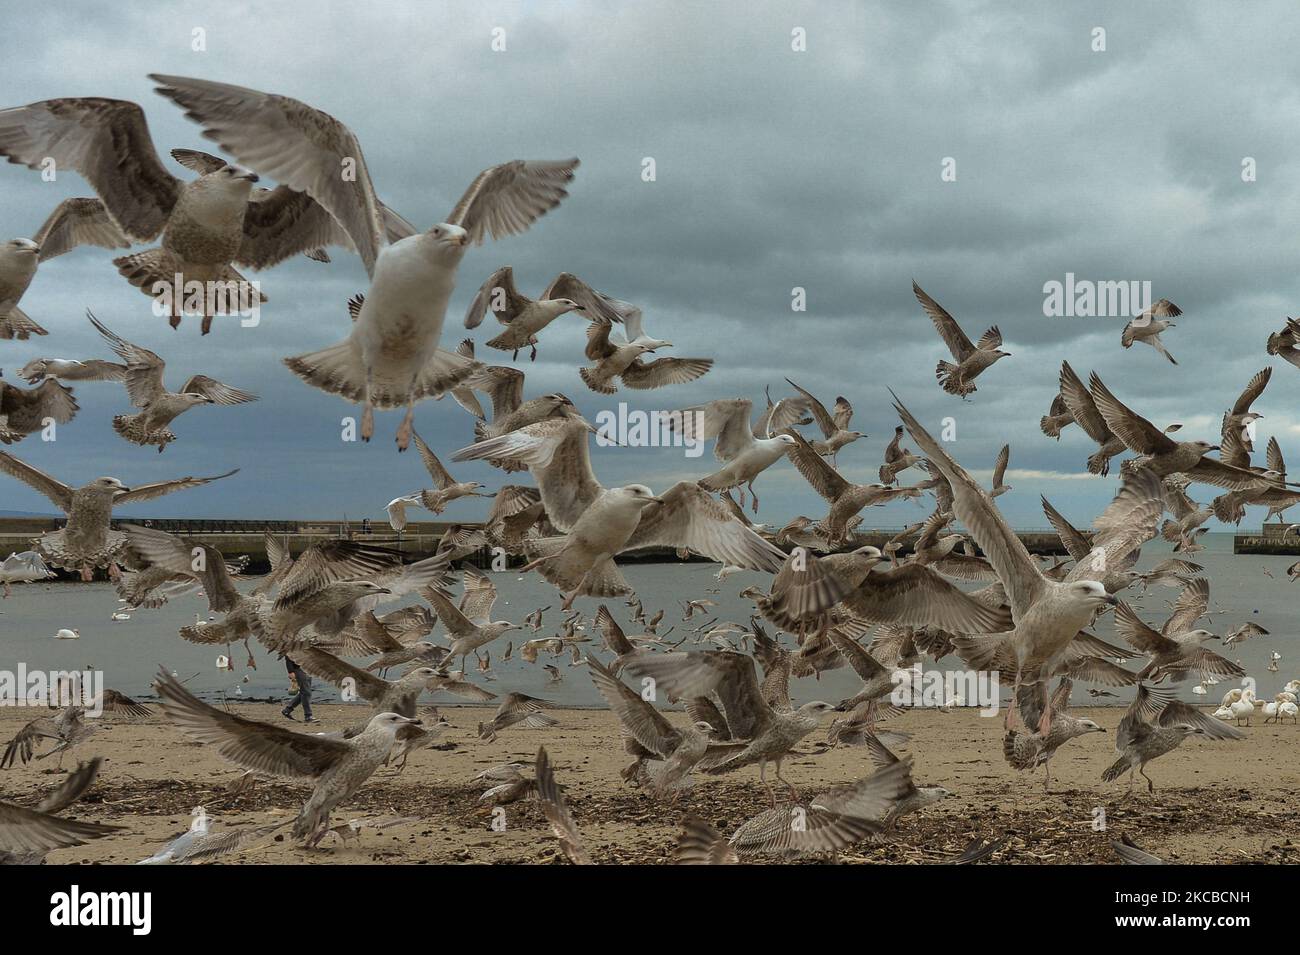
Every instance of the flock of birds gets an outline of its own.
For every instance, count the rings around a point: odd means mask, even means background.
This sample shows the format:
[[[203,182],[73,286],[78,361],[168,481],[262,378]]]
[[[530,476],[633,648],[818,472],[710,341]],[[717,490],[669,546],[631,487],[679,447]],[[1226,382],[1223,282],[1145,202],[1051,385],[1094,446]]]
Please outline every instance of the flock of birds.
[[[62,201],[34,237],[0,247],[0,339],[48,334],[18,306],[40,263],[85,244],[120,250],[160,239],[160,245],[114,259],[119,274],[151,296],[162,283],[246,282],[236,268],[264,269],[299,253],[326,263],[331,245],[357,253],[371,281],[351,302],[343,340],[283,361],[303,382],[361,406],[360,437],[372,439],[375,409],[405,408],[395,439],[400,451],[414,441],[433,484],[387,504],[391,526],[402,530],[411,506],[438,513],[459,497],[493,499],[482,529],[451,528],[433,556],[408,564],[399,551],[355,540],[323,540],[295,556],[268,534],[271,573],[250,587],[216,548],[141,525],[112,526],[113,509],[234,476],[186,477],[128,488],[112,476],[69,485],[2,451],[0,470],[39,491],[68,516],[65,526],[4,563],[4,583],[47,578],[54,566],[88,578],[106,568],[130,614],[197,591],[211,615],[179,630],[184,641],[219,647],[255,641],[370,703],[371,714],[340,733],[312,734],[238,716],[199,700],[166,668],[154,684],[168,720],[246,771],[241,786],[269,776],[299,779],[312,787],[291,834],[311,846],[333,831],[331,817],[380,767],[436,745],[445,721],[417,706],[422,693],[443,692],[480,702],[498,699],[466,669],[471,654],[484,681],[492,681],[490,649],[524,627],[540,632],[543,607],[522,623],[493,619],[496,584],[464,561],[487,545],[504,549],[558,588],[565,633],[520,643],[521,658],[570,653],[618,718],[631,763],[621,775],[659,800],[677,801],[695,778],[756,767],[773,805],[725,838],[697,817],[686,818],[676,856],[686,863],[829,852],[887,834],[899,818],[948,794],[912,781],[912,761],[890,751],[908,735],[881,726],[902,709],[890,700],[901,673],[922,657],[959,659],[1012,685],[1002,750],[1015,770],[1044,769],[1066,741],[1104,729],[1067,711],[1075,682],[1137,690],[1115,733],[1117,759],[1102,778],[1135,777],[1190,736],[1234,741],[1241,719],[1296,720],[1297,680],[1264,703],[1241,691],[1213,716],[1176,699],[1166,686],[1197,676],[1200,689],[1245,675],[1239,664],[1208,648],[1209,581],[1191,558],[1210,515],[1237,522],[1252,504],[1280,515],[1300,498],[1273,437],[1263,467],[1251,465],[1256,401],[1272,371],[1259,372],[1224,417],[1219,442],[1179,441],[1125,404],[1093,373],[1086,384],[1066,362],[1042,431],[1051,438],[1075,424],[1099,445],[1086,467],[1099,476],[1124,452],[1119,493],[1086,530],[1041,501],[1070,558],[1035,560],[998,510],[1011,453],[1005,445],[984,488],[894,395],[899,422],[874,482],[854,483],[836,462],[860,438],[846,397],[828,407],[800,385],[756,414],[747,396],[684,407],[666,419],[685,438],[713,442],[718,470],[656,493],[646,485],[603,486],[589,456],[593,427],[563,393],[526,397],[524,370],[479,360],[472,339],[442,349],[444,314],[467,246],[523,232],[565,198],[579,161],[509,161],[480,172],[445,220],[421,231],[380,200],[355,134],[337,119],[296,99],[206,80],[154,75],[158,89],[232,159],[180,148],[170,155],[198,177],[181,181],[158,158],[139,104],[100,98],[55,99],[0,111],[0,156],[35,169],[50,160],[86,179],[96,196]],[[545,328],[570,311],[589,320],[582,380],[593,393],[680,386],[709,372],[711,358],[645,357],[672,345],[646,333],[640,310],[562,271],[535,300],[519,292],[508,265],[484,280],[463,321],[472,330],[491,313],[502,329],[486,347],[534,359]],[[69,382],[121,381],[136,412],[112,419],[122,439],[163,452],[178,416],[198,405],[251,402],[257,396],[198,373],[170,392],[163,359],[88,316],[114,358],[33,358],[19,373],[33,388],[0,384],[0,440],[12,444],[79,411]],[[748,625],[693,621],[715,605],[707,596],[684,601],[681,639],[658,633],[664,613],[648,618],[616,558],[655,546],[718,562],[718,580],[742,569],[772,575],[769,589],[745,588],[755,613]],[[34,810],[0,802],[0,849],[19,862],[113,830],[58,815],[92,783],[100,763],[91,760]],[[542,748],[533,767],[510,763],[482,774],[488,804],[536,798],[571,861],[591,861]],[[914,294],[951,354],[935,368],[941,389],[966,400],[1005,351],[997,326],[972,343],[951,314],[914,282]],[[829,740],[868,750],[872,773],[809,799],[782,775],[782,762],[830,716]],[[532,484],[459,482],[413,427],[416,403],[448,394],[473,417],[473,430],[449,461],[481,461]],[[777,530],[755,522],[758,477],[787,458],[828,505],[824,518],[800,517]],[[65,753],[94,733],[81,705],[29,723],[8,745],[0,765]],[[933,513],[878,548],[859,539],[865,507],[932,497]],[[477,730],[484,741],[516,727],[555,726],[552,702],[511,691]],[[863,681],[851,699],[793,704],[789,680],[849,666]],[[189,833],[149,861],[211,858],[268,832]],[[1181,310],[1163,299],[1125,327],[1121,344],[1146,343],[1173,362],[1160,338]],[[610,660],[598,658],[574,600],[627,598],[641,632],[627,633],[604,603],[591,621]],[[1135,585],[1178,587],[1171,615],[1157,628],[1120,596]],[[1300,367],[1300,325],[1290,320],[1267,349]],[[1160,535],[1178,552],[1144,573],[1136,569],[1141,546]],[[139,718],[150,709],[110,689],[101,702],[110,714]],[[1106,642],[1089,629],[1108,612],[1127,647]],[[1188,496],[1195,483],[1224,491],[1207,506]],[[1228,646],[1267,632],[1246,623],[1223,639]],[[953,862],[986,858],[995,847],[978,843]],[[169,321],[176,328],[188,309],[176,295]],[[1127,862],[1145,854],[1124,841],[1115,848]],[[669,721],[663,705],[681,704],[689,719]],[[765,623],[795,638],[793,647],[768,634]],[[204,335],[217,314],[199,306]],[[446,645],[428,639],[441,623]]]

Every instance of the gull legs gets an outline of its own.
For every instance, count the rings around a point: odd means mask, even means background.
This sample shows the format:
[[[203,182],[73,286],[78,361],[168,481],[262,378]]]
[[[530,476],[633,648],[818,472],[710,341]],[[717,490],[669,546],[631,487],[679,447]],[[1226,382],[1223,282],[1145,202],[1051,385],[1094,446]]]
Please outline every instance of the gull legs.
[[[747,484],[752,500],[752,512],[757,514],[759,507],[759,500],[751,479]]]

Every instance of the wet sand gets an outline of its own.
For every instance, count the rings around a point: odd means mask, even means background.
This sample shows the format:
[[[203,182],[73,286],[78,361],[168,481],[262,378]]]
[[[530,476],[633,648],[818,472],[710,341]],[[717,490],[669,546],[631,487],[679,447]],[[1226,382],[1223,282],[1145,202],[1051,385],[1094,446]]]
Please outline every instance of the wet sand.
[[[902,821],[883,844],[857,846],[839,856],[842,862],[913,863],[943,861],[976,837],[1009,837],[992,862],[1017,863],[1113,863],[1108,839],[1125,831],[1147,850],[1179,863],[1300,863],[1300,769],[1293,760],[1300,727],[1254,724],[1242,742],[1190,741],[1147,767],[1157,791],[1149,796],[1141,779],[1130,796],[1125,781],[1103,784],[1099,775],[1114,760],[1113,733],[1122,709],[1079,709],[1109,731],[1073,740],[1053,760],[1052,792],[1044,794],[1042,773],[1016,773],[1002,761],[1002,719],[980,717],[976,711],[911,711],[887,725],[914,735],[898,752],[914,756],[917,783],[947,787],[954,795]],[[441,705],[438,710],[454,725],[444,731],[441,750],[417,751],[402,774],[383,767],[333,818],[334,823],[388,816],[416,817],[386,830],[363,829],[355,840],[329,835],[314,851],[295,846],[284,831],[219,861],[230,863],[324,864],[411,863],[550,863],[560,858],[548,827],[536,806],[524,801],[505,807],[505,830],[493,831],[491,811],[476,804],[483,788],[471,780],[480,770],[509,759],[530,762],[544,743],[588,850],[596,861],[655,864],[670,861],[681,817],[693,811],[727,835],[748,816],[771,804],[753,766],[722,777],[704,776],[673,806],[620,782],[619,771],[627,763],[612,714],[598,710],[556,710],[560,725],[544,730],[508,729],[490,744],[478,740],[474,727],[490,710]],[[64,769],[97,754],[105,759],[97,784],[65,815],[126,827],[105,838],[49,854],[50,863],[130,863],[144,858],[188,827],[194,807],[202,806],[216,828],[290,822],[308,794],[304,787],[285,783],[259,784],[250,792],[232,796],[225,787],[241,772],[206,746],[191,741],[159,714],[136,723],[105,719],[100,730],[64,761]],[[785,764],[784,775],[807,795],[872,772],[864,748],[826,748],[823,729],[806,739]],[[61,780],[51,758],[0,771],[0,798],[30,805]],[[316,708],[324,731],[350,726],[359,711],[355,706],[325,704]],[[0,710],[0,739],[9,739],[26,721],[49,712],[29,709]],[[272,704],[237,705],[242,716],[285,724]],[[1106,832],[1094,829],[1098,812],[1105,812]]]

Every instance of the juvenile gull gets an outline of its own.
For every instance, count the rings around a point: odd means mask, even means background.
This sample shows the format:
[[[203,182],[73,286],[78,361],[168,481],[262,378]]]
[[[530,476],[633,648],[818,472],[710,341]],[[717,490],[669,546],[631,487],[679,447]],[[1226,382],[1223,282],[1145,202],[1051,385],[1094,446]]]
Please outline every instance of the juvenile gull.
[[[913,281],[913,293],[930,318],[956,363],[941,360],[936,367],[936,376],[945,392],[965,397],[977,390],[973,380],[1002,357],[1009,357],[1010,353],[1001,350],[1002,336],[996,324],[985,331],[979,342],[973,344],[950,314]]]
[[[54,99],[0,111],[0,154],[17,164],[39,169],[48,156],[62,169],[76,170],[94,189],[98,198],[78,200],[76,227],[54,236],[66,249],[84,243],[115,247],[161,239],[161,246],[114,260],[119,272],[148,296],[156,296],[158,282],[172,290],[172,326],[178,326],[185,283],[235,283],[245,297],[265,298],[233,267],[233,262],[260,269],[327,244],[348,244],[347,236],[308,194],[283,185],[272,191],[254,191],[257,174],[196,150],[173,150],[175,161],[200,175],[187,183],[170,174],[157,154],[141,107],[133,102],[95,97]],[[202,330],[205,335],[212,326],[205,295]]]
[[[463,668],[467,655],[489,644],[505,633],[523,628],[507,620],[492,621],[489,616],[496,601],[496,588],[487,577],[481,574],[476,578],[466,575],[466,597],[460,608],[453,604],[447,591],[436,587],[425,590],[422,594],[431,605],[446,629],[450,644],[443,662],[445,668],[453,658],[460,656]],[[478,595],[471,600],[471,580],[478,580]]]
[[[415,402],[460,384],[474,372],[476,364],[437,347],[457,268],[469,244],[525,232],[536,219],[562,202],[579,161],[512,161],[486,169],[476,177],[447,218],[422,234],[402,220],[401,237],[391,242],[383,206],[377,198],[359,141],[351,130],[330,115],[292,98],[205,80],[154,75],[164,85],[157,91],[174,101],[227,151],[291,188],[305,192],[328,211],[351,239],[372,281],[348,338],[329,348],[285,359],[285,363],[309,385],[363,405],[360,435],[367,442],[373,434],[373,409],[406,406],[406,414],[396,434],[399,451],[408,446]],[[354,167],[355,176],[340,176],[344,164]]]
[[[48,331],[30,318],[18,305],[35,275],[39,263],[40,247],[36,242],[25,238],[14,238],[0,246],[0,340],[27,340],[32,334],[47,335]]]
[[[569,272],[557,276],[537,300],[529,299],[515,289],[512,267],[505,266],[492,274],[482,285],[468,308],[464,322],[466,328],[476,328],[489,310],[506,330],[486,343],[491,348],[512,352],[512,360],[516,358],[520,349],[528,346],[531,350],[530,361],[536,359],[538,334],[559,316],[571,311],[585,311],[586,307],[568,295],[569,286],[588,288]]]
[[[1251,411],[1251,406],[1262,394],[1271,378],[1272,368],[1267,366],[1253,376],[1230,410],[1226,412],[1222,424],[1221,433],[1224,437],[1231,432],[1238,436],[1245,451],[1250,452],[1254,451],[1251,425],[1256,421],[1262,419],[1263,415]]]
[[[1209,583],[1203,578],[1194,578],[1177,601],[1173,614],[1159,632],[1147,626],[1127,603],[1121,602],[1115,609],[1116,630],[1125,641],[1151,658],[1138,675],[1138,679],[1159,683],[1169,676],[1173,682],[1182,682],[1195,670],[1202,678],[1213,677],[1229,678],[1242,676],[1246,673],[1240,666],[1203,646],[1206,641],[1220,639],[1210,631],[1191,627],[1205,611]]]
[[[31,809],[0,800],[0,865],[36,865],[44,863],[46,854],[54,849],[85,844],[86,840],[97,839],[122,829],[122,827],[62,818],[56,814],[75,802],[93,783],[103,759],[97,758],[81,764],[52,792]]]
[[[434,481],[435,488],[422,490],[390,501],[385,507],[391,526],[396,530],[402,530],[407,522],[405,510],[407,506],[414,505],[423,507],[435,514],[441,514],[448,503],[465,496],[489,497],[493,495],[480,493],[483,484],[476,482],[457,482],[442,464],[432,450],[412,428],[412,436],[426,470]]]
[[[893,439],[887,447],[884,456],[884,461],[879,472],[881,484],[889,485],[894,484],[897,480],[897,475],[918,463],[922,460],[909,449],[902,448],[901,443],[904,428],[900,425],[895,428]]]
[[[144,446],[156,445],[160,453],[176,436],[168,427],[176,417],[194,407],[205,404],[231,406],[257,400],[257,395],[230,386],[206,375],[196,374],[187,379],[178,392],[169,392],[164,384],[165,362],[156,353],[127,341],[110,330],[88,311],[87,315],[92,324],[113,350],[127,365],[123,380],[132,405],[142,410],[133,415],[118,415],[113,418],[113,428],[121,436],[132,443]]]
[[[1214,740],[1241,740],[1245,735],[1239,730],[1207,715],[1187,704],[1150,690],[1145,684],[1141,684],[1133,701],[1117,729],[1115,743],[1119,759],[1102,773],[1103,781],[1112,782],[1128,771],[1130,778],[1130,791],[1138,772],[1147,780],[1149,792],[1154,792],[1154,781],[1144,772],[1146,764],[1178,747],[1190,735],[1201,735]]]
[[[1300,368],[1300,339],[1300,320],[1287,317],[1286,323],[1281,331],[1270,334],[1267,340],[1266,352],[1270,355],[1275,355]]]
[[[58,379],[64,381],[80,381],[87,380],[120,381],[124,379],[127,370],[124,364],[98,359],[81,360],[54,358],[37,358],[27,362],[19,372],[19,376],[31,384],[38,384],[44,379]]]
[[[847,430],[853,415],[853,409],[846,397],[837,396],[833,412],[828,412],[824,405],[811,394],[789,379],[785,379],[802,396],[822,433],[824,439],[810,443],[815,451],[822,456],[829,456],[834,464],[839,449],[867,435],[863,432]],[[776,427],[771,427],[773,431],[780,430]]]
[[[240,717],[205,704],[188,692],[175,678],[161,668],[155,686],[168,717],[187,735],[214,746],[220,756],[255,773],[314,782],[314,790],[295,821],[292,836],[314,846],[328,830],[330,814],[336,806],[350,798],[388,757],[400,727],[421,722],[389,712],[372,716],[363,732],[345,739],[297,733],[281,727]]]
[[[1094,721],[1069,715],[1068,708],[1072,684],[1068,678],[1062,678],[1052,698],[1053,722],[1047,735],[1033,734],[1016,729],[1006,731],[1003,742],[1003,754],[1008,764],[1018,771],[1032,770],[1041,765],[1045,770],[1044,791],[1050,790],[1050,761],[1060,747],[1070,740],[1085,734],[1106,731]],[[1025,726],[1035,725],[1041,717],[1036,711],[1036,696],[1029,695],[1026,700],[1028,712],[1021,712],[1021,719]]]
[[[118,506],[150,500],[184,489],[198,487],[237,473],[238,468],[217,476],[202,478],[186,477],[128,488],[116,477],[101,477],[78,488],[68,486],[5,452],[0,452],[0,470],[27,484],[43,494],[69,517],[63,529],[46,533],[37,539],[37,550],[53,566],[71,570],[80,570],[83,580],[89,580],[95,567],[108,567],[111,575],[116,576],[118,559],[126,539],[123,534],[110,528],[112,510]]]
[[[592,391],[602,394],[614,394],[618,388],[612,383],[617,377],[628,388],[645,390],[693,381],[703,376],[713,366],[713,359],[666,357],[647,362],[642,359],[644,355],[673,345],[670,341],[651,338],[643,334],[623,341],[611,340],[612,322],[599,316],[588,326],[585,356],[596,365],[579,369],[579,375]],[[639,320],[636,326],[626,322],[627,334],[640,330]]]
[[[1167,319],[1183,314],[1178,306],[1166,299],[1161,299],[1128,322],[1122,333],[1121,343],[1124,348],[1131,348],[1135,341],[1148,344],[1173,364],[1178,364],[1171,354],[1166,350],[1159,336],[1166,329],[1175,327],[1175,323]]]
[[[752,403],[749,399],[737,398],[715,400],[707,404],[683,409],[668,416],[669,427],[679,432],[686,441],[701,441],[716,438],[714,456],[725,465],[720,470],[700,480],[700,486],[713,491],[723,491],[746,485],[752,497],[752,510],[757,513],[759,502],[753,483],[760,473],[782,458],[796,442],[789,434],[769,434],[764,437],[755,437],[750,422]],[[742,487],[740,506],[744,507],[744,491]],[[777,420],[779,426],[788,426],[788,422]]]
[[[567,594],[562,607],[568,611],[577,595],[614,596],[630,594],[631,590],[612,559],[621,552],[641,547],[666,546],[693,551],[725,564],[757,570],[776,571],[785,555],[735,518],[695,482],[679,482],[658,498],[640,483],[608,490],[597,481],[591,466],[587,438],[592,427],[582,419],[551,419],[457,451],[452,459],[514,458],[527,464],[537,482],[547,517],[564,536],[526,542],[532,567]]]
[[[535,763],[536,791],[540,808],[550,824],[553,832],[560,844],[561,850],[570,863],[577,865],[589,865],[594,864],[582,843],[580,834],[570,814],[560,789],[556,783],[548,755],[544,747],[539,747]]]
[[[1016,627],[1010,638],[1017,661],[1014,699],[1021,684],[1032,684],[1046,698],[1047,681],[1064,658],[1067,648],[1078,632],[1091,624],[1098,611],[1117,602],[1097,579],[1111,561],[1121,559],[1154,534],[1154,525],[1163,511],[1160,483],[1150,471],[1143,468],[1119,493],[1097,524],[1107,532],[1098,543],[1100,560],[1083,560],[1060,582],[1046,578],[1017,535],[1010,528],[990,497],[896,398],[895,406],[913,437],[950,483],[954,496],[954,511],[994,568],[1009,600]],[[1051,729],[1051,701],[1046,699],[1038,732],[1045,734]],[[1008,709],[1008,725],[1015,710]]]
[[[9,444],[19,442],[26,436],[48,427],[51,421],[57,424],[64,424],[72,420],[80,408],[72,391],[53,378],[46,378],[38,387],[25,389],[0,380],[0,443]]]
[[[1063,393],[1059,390],[1050,405],[1048,414],[1040,418],[1040,428],[1044,435],[1054,438],[1059,441],[1062,430],[1075,422],[1073,414],[1065,400]]]
[[[490,721],[479,723],[477,727],[480,739],[490,742],[496,738],[497,733],[509,727],[521,724],[528,728],[543,728],[555,725],[559,722],[541,710],[556,706],[552,702],[513,691],[506,696]]]
[[[1059,377],[1060,395],[1072,418],[1089,437],[1099,445],[1099,450],[1087,459],[1087,468],[1091,473],[1105,476],[1109,473],[1110,459],[1125,450],[1125,443],[1112,432],[1109,425],[1098,409],[1092,394],[1067,362],[1063,360]]]

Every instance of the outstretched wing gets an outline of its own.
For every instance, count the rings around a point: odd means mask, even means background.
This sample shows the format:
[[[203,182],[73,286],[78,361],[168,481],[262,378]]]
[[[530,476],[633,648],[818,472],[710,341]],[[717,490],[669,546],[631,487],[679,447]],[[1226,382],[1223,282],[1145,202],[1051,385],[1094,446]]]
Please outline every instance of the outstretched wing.
[[[446,223],[464,227],[472,244],[481,244],[489,232],[494,240],[523,232],[538,218],[559,204],[568,194],[564,186],[573,179],[579,160],[575,158],[562,161],[532,161],[516,160],[488,168],[476,177],[449,215]]]

